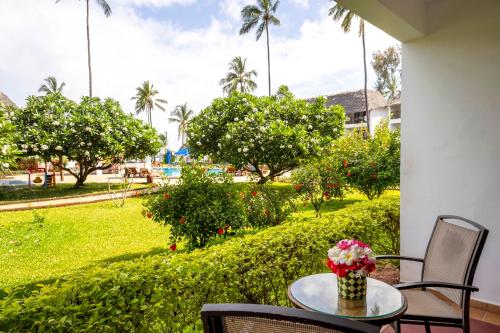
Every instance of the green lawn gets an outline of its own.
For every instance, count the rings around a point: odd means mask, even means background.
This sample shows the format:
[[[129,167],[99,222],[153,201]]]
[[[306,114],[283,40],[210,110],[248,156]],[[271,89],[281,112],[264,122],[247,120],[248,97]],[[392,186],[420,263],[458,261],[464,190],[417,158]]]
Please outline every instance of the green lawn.
[[[149,255],[168,250],[168,229],[142,216],[142,198],[127,199],[125,207],[117,208],[110,202],[41,210],[37,214],[46,218],[44,223],[34,223],[34,213],[30,211],[0,213],[0,289],[9,286],[37,283],[56,278],[93,264],[109,261],[129,259],[136,256]]]
[[[88,183],[79,189],[73,188],[74,184],[65,184],[59,184],[55,187],[50,187],[46,188],[39,185],[34,186],[32,190],[25,188],[12,190],[12,187],[0,187],[0,205],[33,200],[46,199],[60,197],[65,197],[92,194],[107,193],[108,189],[108,183]],[[146,184],[132,184],[133,189],[145,188]],[[111,184],[111,189],[115,190],[120,188],[121,184]]]
[[[32,211],[0,213],[0,288],[45,282],[93,265],[97,265],[112,261],[129,260],[135,257],[157,254],[163,252],[169,252],[168,229],[155,223],[141,215],[143,199],[131,197],[123,208],[116,208],[111,202],[38,210],[36,214]],[[366,200],[366,197],[358,193],[350,193],[343,201],[335,200],[324,204],[321,216],[326,217],[336,210],[358,201]],[[315,214],[310,204],[303,205],[299,200],[297,204],[298,211],[293,215],[314,218]],[[399,197],[399,191],[387,191],[383,197]],[[40,223],[35,222],[37,216],[45,217],[45,222]],[[247,184],[237,184],[244,189]],[[279,186],[286,190],[286,185],[273,185]]]

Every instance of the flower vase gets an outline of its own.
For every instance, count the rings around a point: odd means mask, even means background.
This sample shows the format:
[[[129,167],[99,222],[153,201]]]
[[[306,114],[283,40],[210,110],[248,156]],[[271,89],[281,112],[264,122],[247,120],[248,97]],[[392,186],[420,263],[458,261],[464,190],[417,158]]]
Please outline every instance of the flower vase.
[[[338,295],[341,298],[349,300],[358,300],[362,299],[366,297],[367,283],[366,274],[361,274],[350,271],[345,277],[341,277],[337,276]]]

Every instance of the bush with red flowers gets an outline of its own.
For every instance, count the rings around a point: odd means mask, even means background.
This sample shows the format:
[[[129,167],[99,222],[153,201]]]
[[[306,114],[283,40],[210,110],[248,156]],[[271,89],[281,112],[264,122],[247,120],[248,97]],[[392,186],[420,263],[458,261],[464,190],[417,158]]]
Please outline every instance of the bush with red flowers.
[[[206,174],[199,166],[185,166],[182,170],[179,184],[175,185],[168,184],[159,190],[159,194],[151,196],[145,203],[148,217],[159,223],[170,226],[171,249],[176,250],[175,244],[180,240],[185,240],[189,249],[201,248],[216,237],[225,236],[227,229],[236,230],[246,226],[246,218],[244,205],[232,183],[232,179],[227,174]]]

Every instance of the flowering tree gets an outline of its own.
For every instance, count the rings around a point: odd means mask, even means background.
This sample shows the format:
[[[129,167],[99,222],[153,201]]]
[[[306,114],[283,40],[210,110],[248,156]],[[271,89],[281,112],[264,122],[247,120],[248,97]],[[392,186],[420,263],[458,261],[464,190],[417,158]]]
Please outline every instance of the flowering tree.
[[[104,170],[110,168],[113,164],[122,162],[127,159],[141,159],[157,153],[161,146],[156,131],[131,115],[126,115],[122,110],[118,102],[111,99],[106,99],[102,101],[98,98],[83,97],[79,105],[67,99],[60,94],[50,94],[42,97],[28,97],[26,108],[18,110],[16,121],[19,127],[25,129],[21,133],[18,145],[24,154],[28,156],[38,155],[46,161],[51,161],[56,165],[72,174],[77,180],[75,187],[79,187],[83,185],[89,174],[97,170]],[[69,168],[62,163],[64,157],[71,161],[77,162],[76,168]]]
[[[399,130],[393,132],[388,127],[386,122],[381,122],[375,131],[375,134],[367,139],[365,139],[362,131],[354,131],[336,142],[332,154],[335,158],[336,162],[331,165],[336,169],[340,176],[345,178],[349,185],[365,194],[369,200],[379,197],[388,187],[395,186],[399,186],[400,178],[400,135]]]
[[[15,129],[10,119],[13,114],[13,109],[10,107],[5,107],[0,104],[0,173],[7,169],[14,161],[19,152],[18,151],[16,146],[14,143],[16,134]]]
[[[325,107],[325,98],[321,97],[312,102],[295,98],[286,87],[282,85],[275,96],[267,97],[258,97],[248,94],[235,92],[228,97],[215,99],[212,104],[193,119],[189,127],[189,144],[192,155],[196,157],[207,156],[217,162],[227,162],[254,173],[260,178],[259,183],[263,183],[298,166],[304,161],[317,156],[335,139],[342,135],[345,117],[341,106]]]

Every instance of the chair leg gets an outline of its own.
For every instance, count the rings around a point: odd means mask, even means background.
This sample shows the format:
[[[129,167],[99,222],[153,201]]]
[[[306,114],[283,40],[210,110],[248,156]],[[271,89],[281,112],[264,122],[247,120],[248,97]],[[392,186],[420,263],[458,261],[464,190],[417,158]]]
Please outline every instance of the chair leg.
[[[465,320],[463,324],[463,333],[470,333],[470,322],[469,320]]]
[[[401,324],[400,320],[397,320],[396,324],[395,333],[401,333]]]
[[[427,321],[425,321],[425,329],[426,333],[431,333],[430,323]]]

